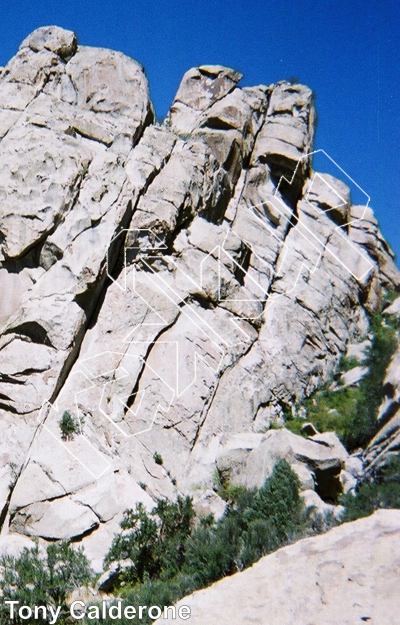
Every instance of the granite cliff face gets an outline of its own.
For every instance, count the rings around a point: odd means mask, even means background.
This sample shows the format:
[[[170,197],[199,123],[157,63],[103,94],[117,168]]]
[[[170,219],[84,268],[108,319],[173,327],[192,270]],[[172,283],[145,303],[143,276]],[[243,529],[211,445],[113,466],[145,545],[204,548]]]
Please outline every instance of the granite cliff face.
[[[399,273],[369,205],[353,207],[346,183],[311,168],[315,114],[311,89],[284,81],[273,85],[239,88],[240,73],[221,66],[202,66],[186,72],[165,122],[156,124],[143,67],[121,53],[78,45],[74,33],[50,26],[31,33],[0,75],[0,325],[0,466],[1,544],[8,549],[18,548],[29,536],[49,540],[69,538],[82,541],[94,567],[99,569],[124,510],[141,500],[150,509],[157,497],[191,493],[198,507],[221,515],[225,504],[213,490],[216,473],[249,485],[261,485],[279,457],[288,458],[300,476],[306,498],[325,510],[322,491],[316,487],[316,471],[354,485],[363,469],[362,459],[351,458],[333,433],[301,437],[270,425],[284,423],[284,415],[332,375],[342,355],[369,333],[369,314],[380,309],[384,292],[400,289]],[[388,374],[388,400],[392,406],[383,421],[390,432],[379,433],[367,462],[372,464],[398,436],[398,356]],[[62,441],[58,421],[67,410],[78,419],[80,432],[72,440]]]

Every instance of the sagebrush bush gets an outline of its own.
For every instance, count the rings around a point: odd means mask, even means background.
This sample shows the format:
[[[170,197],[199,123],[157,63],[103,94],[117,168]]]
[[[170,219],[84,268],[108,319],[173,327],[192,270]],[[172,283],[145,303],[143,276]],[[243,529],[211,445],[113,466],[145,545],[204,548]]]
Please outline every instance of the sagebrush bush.
[[[9,625],[9,606],[4,605],[4,600],[12,600],[19,601],[21,605],[36,606],[62,606],[61,615],[63,619],[69,612],[66,603],[67,596],[74,589],[90,583],[92,576],[87,558],[81,550],[72,548],[68,542],[49,544],[45,557],[41,555],[37,542],[31,549],[25,548],[19,557],[7,555],[0,556],[0,588],[2,596],[0,607],[0,624]],[[41,625],[47,622],[42,619],[34,621]]]

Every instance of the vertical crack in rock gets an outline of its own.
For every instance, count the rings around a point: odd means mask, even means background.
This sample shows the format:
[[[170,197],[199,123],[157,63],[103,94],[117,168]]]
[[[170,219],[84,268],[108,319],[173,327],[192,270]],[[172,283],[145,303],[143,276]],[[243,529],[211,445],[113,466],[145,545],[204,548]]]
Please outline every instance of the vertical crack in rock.
[[[172,322],[163,327],[161,331],[155,336],[153,341],[149,344],[145,353],[142,359],[142,365],[134,385],[130,394],[126,402],[125,415],[133,405],[137,394],[139,390],[141,380],[152,351],[155,345],[168,330],[172,328],[176,323],[179,317],[179,313],[173,320]]]

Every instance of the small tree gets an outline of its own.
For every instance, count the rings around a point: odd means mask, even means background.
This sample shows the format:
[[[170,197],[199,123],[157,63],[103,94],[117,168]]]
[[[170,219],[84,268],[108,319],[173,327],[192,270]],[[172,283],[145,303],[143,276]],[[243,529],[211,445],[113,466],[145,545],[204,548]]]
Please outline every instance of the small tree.
[[[126,569],[121,576],[123,581],[133,584],[137,582],[143,582],[146,576],[153,577],[158,571],[158,564],[156,554],[158,539],[158,526],[156,520],[148,514],[143,504],[140,501],[136,506],[135,510],[129,509],[124,513],[124,517],[121,523],[122,533],[115,535],[112,545],[105,559],[105,566],[109,566],[112,562],[127,561],[132,565]]]
[[[111,548],[105,559],[105,565],[109,566],[112,562],[126,561],[131,565],[124,569],[120,577],[122,581],[134,584],[158,578],[169,579],[179,572],[184,562],[186,542],[191,532],[194,513],[191,497],[184,498],[179,496],[176,502],[171,503],[164,500],[158,500],[157,505],[151,513],[147,512],[142,503],[137,503],[135,510],[127,510],[121,523],[122,533],[115,535]]]
[[[59,422],[59,426],[61,431],[62,439],[65,440],[72,440],[75,434],[79,432],[80,428],[80,421],[72,416],[72,414],[68,411],[64,411],[63,415]]]
[[[256,495],[253,508],[256,510],[258,518],[264,518],[270,522],[275,529],[280,544],[284,544],[289,540],[298,532],[302,524],[302,515],[303,505],[299,491],[299,479],[289,464],[285,459],[281,459],[275,466],[270,477]]]

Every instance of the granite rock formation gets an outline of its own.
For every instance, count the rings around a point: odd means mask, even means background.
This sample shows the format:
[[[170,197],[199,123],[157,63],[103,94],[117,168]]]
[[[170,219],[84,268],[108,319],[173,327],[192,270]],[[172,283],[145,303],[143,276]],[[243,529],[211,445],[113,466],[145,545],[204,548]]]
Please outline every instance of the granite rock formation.
[[[306,440],[284,430],[269,430],[272,424],[284,422],[285,413],[330,377],[345,351],[368,335],[370,313],[379,310],[385,290],[399,290],[400,274],[369,206],[352,206],[349,186],[330,175],[313,171],[312,158],[315,115],[312,92],[308,87],[283,81],[272,85],[240,88],[241,74],[226,67],[204,65],[186,72],[165,122],[156,123],[143,67],[121,53],[78,45],[75,33],[48,26],[31,34],[0,74],[0,424],[0,475],[1,545],[12,548],[27,538],[80,540],[98,571],[124,510],[140,500],[150,509],[157,497],[191,493],[199,507],[222,514],[224,503],[213,490],[216,471],[247,485],[259,485],[271,471],[275,459],[286,456],[298,473],[304,490],[324,508],[324,494],[316,491],[316,470],[339,479],[352,463],[335,435],[312,435]],[[78,427],[73,440],[62,440],[58,421],[66,411],[73,415]],[[398,374],[388,372],[388,387],[398,389]]]

